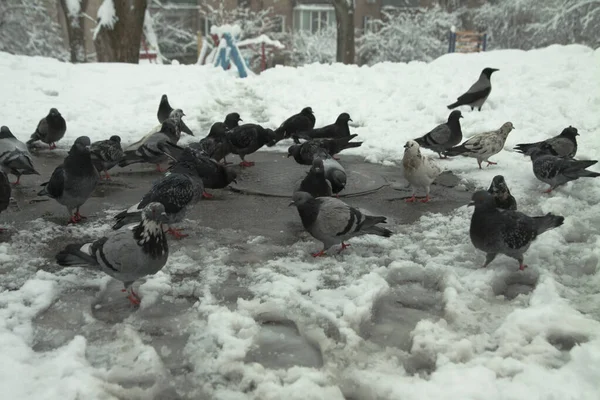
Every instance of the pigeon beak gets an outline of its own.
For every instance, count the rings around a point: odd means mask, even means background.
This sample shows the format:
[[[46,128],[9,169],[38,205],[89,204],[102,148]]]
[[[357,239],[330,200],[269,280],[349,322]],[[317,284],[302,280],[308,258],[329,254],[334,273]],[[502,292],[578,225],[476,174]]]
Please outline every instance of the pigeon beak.
[[[232,182],[236,184],[238,183],[236,179],[233,179]]]
[[[289,154],[288,153],[287,158],[291,157],[291,154]]]
[[[296,202],[292,201],[288,204],[288,207],[294,205],[296,204],[294,203]]]
[[[476,204],[472,201],[466,206],[470,207],[475,205]]]
[[[460,118],[464,118],[461,114],[459,117]]]
[[[240,117],[238,121],[243,121],[243,118],[242,120]]]
[[[91,146],[87,145],[89,146],[85,146],[85,148],[88,152],[90,150]]]
[[[350,118],[349,117],[349,121],[353,121],[352,122],[354,121]]]

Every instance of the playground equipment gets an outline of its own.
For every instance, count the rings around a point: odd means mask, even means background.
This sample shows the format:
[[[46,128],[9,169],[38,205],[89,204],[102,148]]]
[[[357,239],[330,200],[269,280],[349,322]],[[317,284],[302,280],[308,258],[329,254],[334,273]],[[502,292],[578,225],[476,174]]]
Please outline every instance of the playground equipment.
[[[158,54],[156,50],[152,48],[153,49],[149,48],[148,44],[145,37],[143,35],[142,40],[142,45],[140,50],[139,59],[142,60],[148,60],[148,62],[153,63],[158,63]]]
[[[202,39],[200,35],[198,40],[200,49],[197,63],[202,65],[211,63],[215,66],[220,66],[225,70],[230,69],[232,64],[236,67],[241,78],[247,77],[252,72],[243,57],[240,49],[250,49],[260,56],[260,71],[265,71],[267,63],[267,57],[272,55],[276,51],[285,47],[281,42],[271,39],[265,35],[261,35],[256,38],[245,39],[241,41],[237,41],[241,33],[241,29],[237,25],[211,26],[211,33],[210,37]]]
[[[449,53],[459,52],[460,53],[468,53],[484,51],[486,50],[487,40],[487,34],[473,31],[460,31],[456,32],[454,26],[449,33]]]

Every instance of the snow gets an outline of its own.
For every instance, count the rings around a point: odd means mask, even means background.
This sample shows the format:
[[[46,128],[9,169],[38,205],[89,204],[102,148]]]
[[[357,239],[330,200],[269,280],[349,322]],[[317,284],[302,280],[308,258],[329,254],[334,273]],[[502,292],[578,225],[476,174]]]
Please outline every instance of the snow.
[[[274,40],[263,34],[255,38],[251,38],[242,40],[237,43],[238,47],[259,44],[264,44],[272,46],[278,49],[284,49],[285,47],[280,41]]]
[[[578,159],[597,159],[600,153],[600,78],[600,51],[572,44],[529,51],[506,50],[475,54],[448,54],[431,62],[383,63],[368,67],[311,64],[300,68],[278,67],[244,80],[213,66],[176,65],[69,64],[43,58],[31,58],[0,53],[0,74],[3,78],[2,122],[24,141],[50,107],[57,107],[68,121],[67,135],[57,145],[64,150],[83,132],[96,141],[118,132],[127,146],[156,126],[156,111],[161,94],[167,93],[172,105],[184,109],[188,126],[202,137],[213,121],[221,121],[228,112],[239,111],[245,122],[276,128],[284,119],[308,105],[314,109],[318,126],[331,123],[340,112],[348,112],[354,121],[351,129],[365,144],[348,152],[375,163],[400,164],[404,142],[423,134],[447,118],[447,106],[476,80],[483,67],[500,68],[492,77],[493,90],[481,113],[462,108],[465,138],[512,121],[516,128],[509,136],[504,151],[491,158],[499,164],[479,170],[474,159],[460,158],[438,162],[464,179],[486,189],[494,175],[503,174],[522,211],[532,215],[552,212],[566,216],[564,226],[541,235],[526,254],[527,270],[518,273],[515,260],[500,256],[486,269],[479,269],[484,257],[467,240],[471,210],[463,206],[446,215],[427,214],[411,225],[394,225],[392,238],[358,237],[345,255],[314,260],[306,254],[320,245],[304,237],[290,247],[278,249],[267,261],[252,253],[247,262],[237,263],[228,257],[232,250],[221,242],[206,237],[193,249],[174,248],[167,267],[141,285],[142,308],[123,320],[106,322],[90,305],[90,293],[104,290],[119,298],[121,285],[110,278],[74,267],[46,273],[49,262],[41,253],[64,229],[41,219],[0,246],[0,383],[7,398],[175,398],[174,394],[162,395],[165,385],[190,383],[196,390],[190,398],[237,399],[307,399],[502,400],[558,399],[597,400],[600,396],[600,219],[600,179],[581,179],[545,196],[539,192],[546,187],[534,178],[528,159],[511,150],[515,144],[546,139],[572,124],[580,130]],[[294,335],[299,364],[289,368],[266,367],[252,360],[256,343],[274,345]],[[237,271],[244,273],[243,285],[254,296],[224,305],[211,290]],[[75,234],[98,236],[109,229],[109,216],[72,229]],[[266,315],[282,321],[292,320],[298,329],[281,328],[281,335],[270,334],[257,321]],[[171,330],[167,338],[180,346],[150,346],[147,341],[160,321]],[[504,288],[514,283],[538,282],[533,290],[509,300],[502,295]],[[39,338],[36,328],[60,317],[49,334]],[[244,238],[252,248],[269,245],[269,237]],[[179,370],[170,370],[173,361],[186,364]],[[282,151],[290,144],[281,142],[274,150]],[[401,305],[410,301],[419,303],[412,309]],[[177,376],[184,370],[189,371],[184,381]],[[72,305],[82,301],[83,313]],[[316,348],[323,360],[311,357]],[[165,312],[167,301],[177,306]],[[103,13],[113,3],[105,0]]]
[[[97,14],[97,24],[94,30],[93,39],[95,40],[97,35],[103,27],[111,30],[118,19],[113,1],[114,0],[104,0],[98,9]]]
[[[211,26],[210,33],[213,34],[221,36],[225,33],[229,33],[234,37],[239,37],[241,33],[241,28],[239,25],[235,24],[231,25],[229,24],[225,24],[223,25],[217,26],[215,25]]]
[[[81,0],[67,0],[66,3],[69,15],[74,18],[78,17],[81,12]]]

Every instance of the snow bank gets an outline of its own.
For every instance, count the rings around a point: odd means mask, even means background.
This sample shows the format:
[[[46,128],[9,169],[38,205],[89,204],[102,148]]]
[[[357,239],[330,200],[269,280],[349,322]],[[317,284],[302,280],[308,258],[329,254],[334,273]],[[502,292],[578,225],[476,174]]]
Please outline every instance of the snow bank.
[[[511,121],[517,128],[510,134],[504,151],[491,159],[499,164],[479,170],[474,159],[458,158],[439,164],[481,187],[487,187],[494,174],[503,174],[522,211],[531,214],[552,212],[566,216],[564,225],[541,236],[525,255],[530,268],[520,274],[514,260],[499,256],[489,268],[479,269],[484,257],[467,240],[471,211],[462,206],[449,215],[428,214],[409,226],[393,226],[397,234],[388,239],[366,237],[354,239],[352,249],[342,256],[313,260],[307,253],[320,245],[307,239],[266,254],[278,254],[266,262],[256,253],[244,267],[229,258],[227,246],[204,238],[194,251],[175,251],[166,268],[142,286],[141,295],[157,303],[164,293],[198,299],[186,309],[188,320],[167,320],[167,326],[188,332],[178,356],[189,372],[184,379],[207,391],[206,399],[317,399],[502,400],[559,399],[597,400],[600,395],[600,296],[600,179],[582,179],[546,196],[539,192],[546,187],[534,178],[528,159],[510,149],[517,143],[542,140],[572,124],[580,130],[578,159],[597,159],[600,155],[600,51],[580,46],[554,46],[529,52],[509,50],[477,54],[448,54],[431,63],[383,64],[367,67],[338,65],[310,65],[300,68],[279,67],[243,80],[212,66],[92,64],[71,65],[47,59],[0,54],[2,122],[24,141],[51,107],[57,107],[67,119],[68,132],[58,146],[65,149],[82,133],[97,141],[118,133],[126,145],[139,139],[157,124],[156,111],[161,94],[168,93],[172,105],[184,109],[188,126],[200,136],[229,112],[238,111],[244,120],[273,128],[308,104],[314,108],[318,127],[332,122],[340,112],[348,112],[355,122],[351,129],[365,145],[347,152],[374,162],[398,163],[406,141],[425,133],[448,117],[446,106],[471,85],[484,67],[495,67],[492,94],[480,113],[463,108],[463,130],[466,137]],[[35,318],[58,301],[66,301],[59,310],[75,310],[75,300],[93,296],[78,289],[105,287],[110,278],[74,268],[51,274],[39,270],[47,261],[39,255],[63,231],[47,221],[34,221],[29,232],[22,232],[9,244],[0,244],[0,268],[4,272],[0,299],[0,384],[11,399],[44,398],[152,398],[123,392],[137,376],[163,373],[169,348],[159,353],[143,341],[154,335],[142,331],[151,319],[140,311],[121,324],[107,325],[94,320],[84,302],[82,320],[65,333],[67,338],[48,351],[34,350]],[[323,366],[275,369],[244,361],[262,328],[254,318],[267,308],[295,318],[303,334],[317,344],[323,355]],[[423,300],[407,312],[392,301],[388,315],[373,312],[382,296],[410,294],[413,290],[439,300],[441,307],[406,332],[404,316],[428,307]],[[212,287],[242,270],[245,287],[256,297],[226,307],[212,294]],[[498,293],[510,283],[538,282],[532,293],[509,300]],[[76,234],[98,235],[108,228],[109,217],[74,228]],[[361,333],[366,322],[379,318],[379,328],[367,341]],[[395,337],[405,335],[409,344],[404,348],[395,347]],[[252,248],[259,247],[265,238],[247,238]]]
[[[242,46],[258,44],[264,44],[272,46],[278,49],[284,49],[285,47],[280,41],[274,40],[263,34],[255,38],[246,39],[242,40],[237,43],[238,46]]]

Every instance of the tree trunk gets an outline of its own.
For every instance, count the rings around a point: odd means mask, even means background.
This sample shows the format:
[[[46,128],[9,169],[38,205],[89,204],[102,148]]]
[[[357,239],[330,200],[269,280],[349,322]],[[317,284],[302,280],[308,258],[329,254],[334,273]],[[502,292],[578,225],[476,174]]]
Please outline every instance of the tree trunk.
[[[147,0],[113,0],[114,5],[116,20],[112,27],[104,25],[100,27],[98,32],[94,40],[98,62],[115,62],[138,63],[142,36],[145,12],[147,4]]]
[[[336,61],[346,64],[355,64],[355,45],[354,22],[354,8],[352,4],[352,0],[332,0],[335,9],[337,28],[337,38]]]
[[[70,14],[66,4],[67,0],[60,0],[61,7],[65,18],[70,51],[70,58],[72,63],[80,63],[86,61],[84,31],[83,29],[84,25],[84,18],[83,13],[87,7],[88,0],[80,0],[80,6],[82,11],[77,15],[74,16]]]

